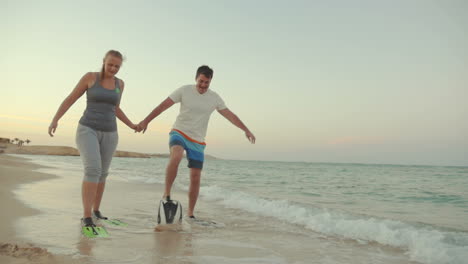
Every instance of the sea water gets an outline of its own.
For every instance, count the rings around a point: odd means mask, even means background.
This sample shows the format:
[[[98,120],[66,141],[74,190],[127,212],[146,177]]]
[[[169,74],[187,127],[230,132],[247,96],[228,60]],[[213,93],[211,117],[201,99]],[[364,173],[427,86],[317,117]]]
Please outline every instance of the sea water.
[[[181,239],[185,249],[190,244],[190,254],[174,253],[169,263],[435,263],[468,263],[468,167],[458,167],[319,163],[217,160],[211,159],[205,162],[201,183],[200,197],[197,206],[196,215],[222,224],[222,228],[186,230]],[[60,176],[56,179],[25,185],[16,192],[20,199],[32,206],[49,213],[22,220],[22,235],[59,253],[83,255],[72,238],[52,239],[57,234],[44,235],[33,226],[47,218],[59,227],[63,221],[76,222],[81,212],[80,183],[82,179],[82,165],[79,157],[44,156],[28,156],[33,162],[50,167],[38,170]],[[151,186],[159,186],[164,183],[164,173],[168,160],[164,158],[139,159],[129,158],[113,158],[106,191],[112,193],[112,184],[122,186],[119,196],[125,197],[115,204],[119,197],[112,198],[106,192],[103,203],[122,210],[120,214],[130,224],[125,235],[130,239],[129,234],[150,234],[155,223],[157,202],[163,196]],[[189,172],[183,159],[174,187],[179,197],[174,197],[187,206],[186,194],[189,184]],[[119,250],[122,255],[119,259],[137,263],[151,262],[151,254],[138,251],[138,247]],[[118,247],[118,242],[108,242],[107,247]],[[106,256],[101,261],[117,261]],[[155,247],[161,244],[151,241]],[[94,257],[95,262],[99,262],[99,257]],[[62,233],[70,232],[66,227]]]

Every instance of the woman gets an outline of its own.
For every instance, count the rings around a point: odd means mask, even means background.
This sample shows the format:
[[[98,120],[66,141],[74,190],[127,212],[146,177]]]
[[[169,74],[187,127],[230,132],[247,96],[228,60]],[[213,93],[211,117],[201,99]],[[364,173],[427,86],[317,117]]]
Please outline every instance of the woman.
[[[76,143],[82,159],[84,167],[84,179],[82,185],[82,193],[83,213],[82,224],[85,226],[95,226],[92,219],[92,212],[98,219],[108,219],[100,213],[99,209],[105,187],[106,179],[113,154],[116,149],[118,141],[118,134],[117,130],[116,117],[132,129],[137,130],[137,126],[129,120],[119,106],[122,93],[124,90],[124,82],[115,77],[119,70],[123,61],[123,57],[121,53],[114,50],[110,50],[105,54],[102,67],[101,72],[89,72],[84,75],[70,94],[61,104],[50,125],[48,130],[50,137],[54,134],[60,119],[75,102],[86,92],[87,94],[87,106],[85,111],[79,122],[76,135]]]

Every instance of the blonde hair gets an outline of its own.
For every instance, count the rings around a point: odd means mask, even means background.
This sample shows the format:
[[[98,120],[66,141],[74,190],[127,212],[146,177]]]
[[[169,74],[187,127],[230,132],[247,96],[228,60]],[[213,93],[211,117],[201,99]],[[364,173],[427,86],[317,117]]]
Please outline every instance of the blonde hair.
[[[122,60],[123,62],[124,58],[123,56],[119,51],[113,50],[109,50],[105,55],[103,60],[104,60],[109,56],[113,56],[118,58]],[[104,63],[103,63],[100,74],[101,80],[104,78],[104,71],[105,67]]]

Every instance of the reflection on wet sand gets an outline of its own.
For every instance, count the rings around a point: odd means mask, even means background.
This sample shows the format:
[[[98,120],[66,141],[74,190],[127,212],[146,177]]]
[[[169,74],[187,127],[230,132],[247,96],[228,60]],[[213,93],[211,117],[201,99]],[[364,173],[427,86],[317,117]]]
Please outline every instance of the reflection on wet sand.
[[[157,263],[192,263],[187,257],[193,257],[192,234],[183,230],[182,225],[176,224],[178,225],[159,225],[155,227],[155,232],[154,236],[155,242],[155,252],[153,260],[157,260]]]
[[[88,238],[81,235],[77,240],[77,248],[80,254],[79,259],[84,263],[88,263],[107,262],[112,261],[130,263],[172,263],[188,264],[192,263],[194,254],[192,243],[192,234],[186,230],[182,225],[166,225],[164,226],[157,226],[151,233],[151,229],[146,232],[140,232],[136,237],[134,232],[119,232],[115,231],[111,237],[107,238]]]
[[[90,239],[83,236],[82,235],[77,244],[77,248],[81,255],[91,257],[92,255],[92,250],[96,243],[96,240],[94,239]]]

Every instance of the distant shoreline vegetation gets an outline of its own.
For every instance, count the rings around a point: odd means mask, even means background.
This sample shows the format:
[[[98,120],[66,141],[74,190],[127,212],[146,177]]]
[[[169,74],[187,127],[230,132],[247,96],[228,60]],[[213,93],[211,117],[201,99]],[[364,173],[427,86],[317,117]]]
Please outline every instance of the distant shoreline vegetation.
[[[24,143],[28,144],[32,142],[28,139],[22,140],[24,139],[14,138],[15,139],[4,138],[0,137],[0,143],[15,144],[19,146],[25,145],[24,144]]]
[[[50,146],[46,145],[30,146],[24,146],[24,143],[28,144],[32,142],[28,139],[24,140],[17,138],[11,140],[8,138],[4,138],[0,137],[0,153],[11,154],[39,155],[46,155],[69,156],[79,156],[79,151],[75,148],[67,146]],[[170,154],[160,153],[145,153],[126,151],[117,150],[114,155],[114,157],[120,157],[143,158],[168,158]],[[205,155],[205,159],[219,159],[219,158],[209,155]]]

